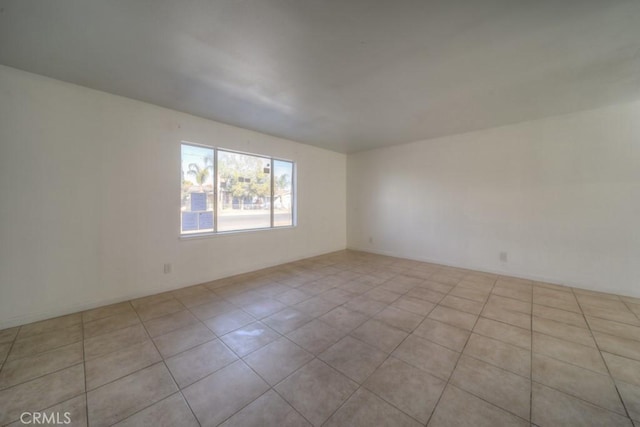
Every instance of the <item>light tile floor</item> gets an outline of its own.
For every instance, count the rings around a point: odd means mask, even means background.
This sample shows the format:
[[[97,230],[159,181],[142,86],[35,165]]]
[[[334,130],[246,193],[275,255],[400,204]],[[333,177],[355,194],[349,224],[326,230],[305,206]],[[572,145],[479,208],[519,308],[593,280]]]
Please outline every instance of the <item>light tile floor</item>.
[[[0,331],[0,425],[19,425],[22,412],[68,413],[73,425],[108,426],[216,426],[321,426],[498,426],[503,425],[574,426],[640,426],[640,299],[601,293],[360,252],[343,251],[191,287]]]

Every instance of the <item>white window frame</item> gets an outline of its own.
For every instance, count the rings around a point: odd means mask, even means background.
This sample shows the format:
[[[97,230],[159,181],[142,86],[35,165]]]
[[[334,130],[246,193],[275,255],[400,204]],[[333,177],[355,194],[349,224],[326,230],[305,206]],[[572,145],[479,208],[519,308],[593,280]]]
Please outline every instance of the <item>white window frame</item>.
[[[213,231],[194,232],[184,233],[182,229],[182,220],[180,217],[179,226],[179,234],[181,239],[186,239],[229,234],[263,231],[289,229],[297,227],[297,165],[295,161],[277,157],[212,146],[188,141],[181,141],[179,145],[180,151],[180,164],[179,173],[182,192],[182,146],[186,145],[214,150],[213,165],[214,169],[213,178]],[[220,151],[268,159],[270,167],[270,226],[266,227],[251,228],[234,230],[218,231],[218,169],[218,152]],[[275,226],[274,217],[274,186],[275,168],[274,161],[279,161],[291,163],[292,167],[291,188],[291,225]],[[181,215],[180,208],[178,213]]]

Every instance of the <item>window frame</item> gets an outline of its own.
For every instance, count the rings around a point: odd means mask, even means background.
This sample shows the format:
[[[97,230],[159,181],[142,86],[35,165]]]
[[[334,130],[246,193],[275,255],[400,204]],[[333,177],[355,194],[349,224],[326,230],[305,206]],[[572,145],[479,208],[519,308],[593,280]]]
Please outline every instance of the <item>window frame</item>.
[[[297,166],[295,161],[279,157],[246,152],[238,150],[230,149],[182,140],[179,145],[180,155],[180,163],[179,172],[181,187],[182,185],[182,146],[185,145],[213,150],[213,166],[214,170],[213,177],[213,231],[196,232],[184,233],[182,229],[182,210],[178,209],[179,217],[179,235],[180,239],[190,239],[232,234],[297,228]],[[218,219],[219,175],[218,171],[219,151],[261,158],[269,160],[270,174],[270,196],[269,209],[270,225],[267,227],[262,227],[234,230],[218,231],[219,223]],[[275,161],[291,163],[291,225],[276,226],[275,223],[274,201]]]

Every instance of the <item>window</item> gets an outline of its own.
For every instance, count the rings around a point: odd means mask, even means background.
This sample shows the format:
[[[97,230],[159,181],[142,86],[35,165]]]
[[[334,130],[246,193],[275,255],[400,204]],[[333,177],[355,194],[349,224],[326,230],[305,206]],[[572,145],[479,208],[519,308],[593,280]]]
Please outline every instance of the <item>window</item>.
[[[248,154],[184,143],[181,146],[182,170],[181,195],[181,234],[185,235],[273,228],[293,226],[295,206],[294,193],[294,162],[264,156]]]

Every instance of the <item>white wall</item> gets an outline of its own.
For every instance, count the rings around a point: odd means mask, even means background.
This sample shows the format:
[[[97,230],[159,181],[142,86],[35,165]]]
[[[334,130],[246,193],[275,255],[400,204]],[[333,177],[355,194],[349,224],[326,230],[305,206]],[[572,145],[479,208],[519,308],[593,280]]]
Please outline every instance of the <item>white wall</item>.
[[[640,296],[640,102],[475,132],[348,155],[348,247],[457,266],[544,280],[608,292]],[[508,252],[508,262],[501,262],[498,255],[503,251]]]
[[[346,159],[344,155],[218,123],[147,104],[0,66],[0,328],[196,283],[345,248],[346,244]],[[182,140],[290,159],[297,161],[298,181],[298,227],[185,240],[179,240],[180,146]],[[163,274],[164,262],[172,262],[172,274]]]

